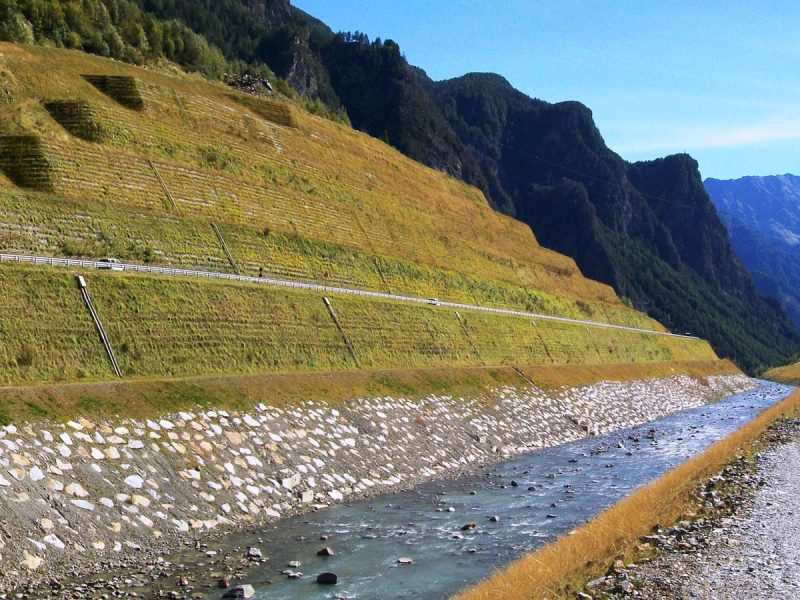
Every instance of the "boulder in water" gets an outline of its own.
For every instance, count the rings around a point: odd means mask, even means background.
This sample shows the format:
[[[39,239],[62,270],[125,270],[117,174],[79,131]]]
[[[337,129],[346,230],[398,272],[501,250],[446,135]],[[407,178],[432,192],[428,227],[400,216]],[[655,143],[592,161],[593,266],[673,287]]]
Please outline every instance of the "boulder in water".
[[[252,585],[248,584],[238,585],[226,592],[223,596],[223,598],[242,598],[247,599],[255,597],[255,590]]]

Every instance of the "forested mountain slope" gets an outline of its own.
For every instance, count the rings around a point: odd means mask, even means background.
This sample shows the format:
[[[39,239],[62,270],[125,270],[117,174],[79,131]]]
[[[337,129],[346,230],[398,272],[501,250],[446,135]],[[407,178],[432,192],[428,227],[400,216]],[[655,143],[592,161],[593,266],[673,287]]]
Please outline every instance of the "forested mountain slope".
[[[612,284],[618,292],[671,328],[707,336],[722,354],[734,357],[751,368],[793,353],[798,334],[776,305],[760,297],[749,274],[734,253],[714,209],[703,188],[697,163],[685,154],[642,163],[628,164],[606,146],[587,108],[576,102],[552,104],[528,98],[497,75],[474,74],[432,85],[435,98],[460,138],[481,158],[483,168],[502,195],[513,200],[517,217],[531,225],[542,244],[574,257],[585,275]]]

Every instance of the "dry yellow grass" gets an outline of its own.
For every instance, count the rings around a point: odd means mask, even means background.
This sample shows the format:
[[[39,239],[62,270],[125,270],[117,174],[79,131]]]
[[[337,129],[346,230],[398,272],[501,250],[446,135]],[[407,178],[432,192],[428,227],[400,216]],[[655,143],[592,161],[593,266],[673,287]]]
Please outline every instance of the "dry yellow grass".
[[[581,583],[604,572],[616,557],[631,556],[640,537],[647,534],[654,524],[672,523],[685,513],[691,502],[691,492],[697,484],[721,469],[733,456],[743,451],[776,419],[800,409],[800,392],[795,392],[783,401],[764,411],[748,424],[712,446],[702,454],[688,461],[604,512],[576,532],[521,558],[483,582],[456,596],[455,600],[528,600],[538,598],[574,597],[574,592]]]
[[[458,314],[452,308],[331,294],[330,300],[359,360],[355,364],[324,305],[321,292],[243,283],[97,271],[84,274],[94,302],[126,378],[183,377],[197,375],[346,370],[357,368],[417,368],[451,366],[536,364],[540,365],[657,363],[718,359],[706,341],[601,328],[466,310]],[[2,263],[0,271],[0,384],[100,379],[113,376],[93,324],[83,304],[74,278],[80,271]]]
[[[800,382],[800,362],[788,365],[774,368],[767,371],[763,374],[763,378],[775,381],[792,385],[798,385]]]
[[[492,304],[657,329],[662,326],[622,304],[609,287],[583,277],[572,259],[540,247],[528,226],[493,211],[479,190],[410,160],[382,142],[284,103],[279,106],[285,115],[277,120],[258,108],[263,102],[193,76],[145,69],[74,51],[0,43],[0,70],[4,71],[8,105],[0,115],[0,136],[32,136],[48,169],[49,189],[21,189],[0,177],[0,218],[10,226],[0,234],[0,246],[7,251],[94,256],[113,253],[131,260],[220,270],[229,268],[209,224],[219,225],[240,268],[253,275],[262,267],[275,275]],[[51,101],[82,103],[104,135],[94,143],[70,133],[46,108]],[[132,78],[145,106],[142,112],[125,108],[84,79],[86,73]],[[154,171],[158,172],[172,196],[168,200]]]
[[[64,421],[79,416],[95,419],[117,415],[134,418],[151,418],[171,412],[203,406],[232,410],[246,410],[260,402],[275,406],[290,406],[308,400],[337,405],[359,398],[389,396],[417,399],[432,394],[460,397],[489,397],[491,391],[503,387],[523,389],[529,385],[511,366],[483,367],[450,366],[418,369],[364,369],[355,371],[277,373],[246,375],[211,375],[192,377],[61,383],[0,387],[0,425],[42,419]],[[623,381],[662,377],[682,373],[695,377],[740,372],[730,361],[694,361],[690,362],[648,363],[612,365],[518,366],[541,389],[591,384],[603,380]]]

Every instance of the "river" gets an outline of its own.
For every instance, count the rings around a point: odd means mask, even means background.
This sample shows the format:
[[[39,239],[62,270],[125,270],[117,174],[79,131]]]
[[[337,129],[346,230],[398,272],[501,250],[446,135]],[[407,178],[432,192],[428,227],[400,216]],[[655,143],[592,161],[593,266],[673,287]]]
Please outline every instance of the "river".
[[[256,533],[231,535],[209,547],[222,555],[232,553],[240,556],[250,545],[259,549],[270,560],[250,570],[246,579],[234,583],[251,583],[257,590],[256,598],[283,600],[344,598],[365,599],[437,599],[446,597],[483,578],[523,554],[570,531],[629,494],[635,488],[653,480],[746,423],[764,409],[787,396],[793,388],[765,382],[762,387],[711,404],[665,417],[647,424],[527,454],[493,465],[482,473],[458,479],[427,483],[408,491],[342,505],[279,522]],[[195,571],[203,572],[204,553],[182,555],[179,560]],[[316,575],[324,571],[338,574],[338,586],[318,585]],[[196,588],[192,592],[206,598],[219,598],[224,590]],[[208,564],[207,583],[216,583],[217,565]],[[281,573],[286,569],[303,572],[301,579],[290,579]],[[334,556],[316,556],[322,547],[332,548]],[[288,568],[289,561],[300,561],[301,567]],[[410,558],[411,564],[398,564],[399,558]],[[461,530],[470,523],[477,525],[473,529]]]

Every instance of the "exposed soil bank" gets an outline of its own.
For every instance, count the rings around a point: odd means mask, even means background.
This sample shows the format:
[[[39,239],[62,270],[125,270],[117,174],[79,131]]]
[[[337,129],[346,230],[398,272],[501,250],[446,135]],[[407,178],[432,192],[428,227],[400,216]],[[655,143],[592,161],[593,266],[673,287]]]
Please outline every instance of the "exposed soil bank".
[[[26,582],[144,563],[155,554],[216,532],[250,528],[267,520],[356,497],[407,487],[426,479],[455,475],[520,452],[577,439],[590,433],[626,427],[708,402],[752,387],[754,383],[739,374],[694,379],[682,374],[647,381],[601,382],[581,387],[563,387],[554,390],[499,388],[489,397],[459,398],[431,395],[415,400],[399,397],[368,398],[340,404],[337,408],[318,402],[300,402],[284,408],[260,404],[249,411],[182,411],[162,418],[92,422],[81,418],[63,425],[42,423],[0,428],[0,589],[18,588]]]

